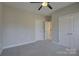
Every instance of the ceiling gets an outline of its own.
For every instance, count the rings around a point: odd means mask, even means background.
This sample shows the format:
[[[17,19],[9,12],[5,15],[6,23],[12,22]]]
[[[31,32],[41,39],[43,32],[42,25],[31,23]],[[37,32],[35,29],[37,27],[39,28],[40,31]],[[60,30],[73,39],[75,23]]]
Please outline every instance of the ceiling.
[[[73,3],[75,2],[52,2],[48,3],[54,8],[51,10],[47,7],[43,7],[39,12],[38,8],[40,7],[41,3],[35,3],[23,2],[4,2],[5,5],[18,8],[22,10],[28,10],[26,11],[31,12],[36,14],[45,15],[49,15],[56,10],[57,10],[64,7],[69,5]]]

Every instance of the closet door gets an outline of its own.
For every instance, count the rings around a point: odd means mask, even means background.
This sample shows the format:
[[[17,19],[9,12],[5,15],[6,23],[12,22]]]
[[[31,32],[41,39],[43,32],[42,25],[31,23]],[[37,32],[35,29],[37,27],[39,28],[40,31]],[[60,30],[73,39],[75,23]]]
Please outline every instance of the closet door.
[[[60,16],[59,19],[59,44],[67,47],[72,47],[72,43],[74,43],[73,40],[73,18],[72,14],[67,14],[69,15]]]
[[[74,48],[78,48],[79,50],[79,12],[74,14],[73,15],[74,27],[74,35],[73,33],[74,37],[74,43],[73,44]]]

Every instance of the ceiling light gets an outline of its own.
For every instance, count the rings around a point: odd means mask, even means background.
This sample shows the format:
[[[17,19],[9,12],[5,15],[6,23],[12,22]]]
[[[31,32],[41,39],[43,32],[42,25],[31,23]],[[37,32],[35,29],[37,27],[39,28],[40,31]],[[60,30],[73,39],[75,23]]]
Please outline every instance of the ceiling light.
[[[43,2],[42,5],[42,6],[47,7],[48,3],[47,2]]]

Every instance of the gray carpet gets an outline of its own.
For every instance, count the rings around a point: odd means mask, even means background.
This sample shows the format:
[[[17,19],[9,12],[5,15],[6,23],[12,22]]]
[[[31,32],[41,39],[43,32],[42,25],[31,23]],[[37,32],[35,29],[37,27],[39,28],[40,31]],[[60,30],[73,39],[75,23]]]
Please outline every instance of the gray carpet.
[[[77,55],[74,53],[69,52],[71,53],[68,52],[70,51],[67,51],[68,48],[61,46],[52,42],[53,41],[44,40],[42,41],[40,41],[33,43],[25,45],[14,47],[12,48],[4,49],[1,55],[2,56],[68,56]]]

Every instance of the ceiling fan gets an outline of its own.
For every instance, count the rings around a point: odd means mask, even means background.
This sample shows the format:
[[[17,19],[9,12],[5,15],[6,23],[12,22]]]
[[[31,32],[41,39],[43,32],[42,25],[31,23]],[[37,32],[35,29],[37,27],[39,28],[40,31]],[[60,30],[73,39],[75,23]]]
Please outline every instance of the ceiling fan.
[[[32,3],[41,3],[41,6],[37,9],[39,10],[43,7],[47,7],[51,9],[53,9],[49,3],[50,2],[29,2]]]

